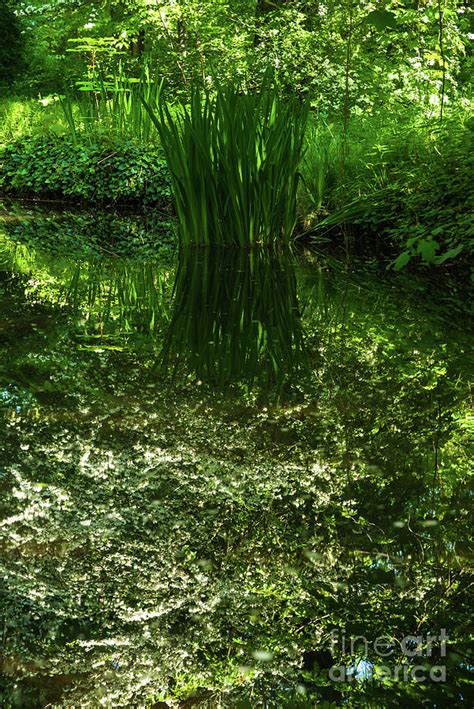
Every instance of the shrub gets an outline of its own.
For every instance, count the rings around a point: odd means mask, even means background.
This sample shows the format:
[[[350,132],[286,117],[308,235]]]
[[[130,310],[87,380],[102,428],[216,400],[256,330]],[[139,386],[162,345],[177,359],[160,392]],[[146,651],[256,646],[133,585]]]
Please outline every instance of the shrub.
[[[116,143],[106,142],[83,145],[73,143],[70,139],[62,137],[41,137],[20,139],[0,149],[0,189],[9,193],[23,194],[30,193],[42,196],[54,196],[78,201],[154,205],[164,208],[169,206],[171,198],[170,180],[167,168],[155,148],[141,148],[128,142]]]

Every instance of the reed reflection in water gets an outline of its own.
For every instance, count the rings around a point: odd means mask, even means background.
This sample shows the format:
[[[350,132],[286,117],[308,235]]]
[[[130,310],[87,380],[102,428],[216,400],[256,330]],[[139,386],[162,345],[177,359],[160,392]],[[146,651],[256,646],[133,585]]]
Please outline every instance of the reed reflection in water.
[[[282,382],[305,366],[305,353],[293,259],[291,252],[263,249],[247,250],[216,248],[184,249],[180,255],[174,289],[174,299],[171,319],[162,350],[161,364],[176,375],[183,367],[200,379],[216,384],[224,384],[237,380]]]

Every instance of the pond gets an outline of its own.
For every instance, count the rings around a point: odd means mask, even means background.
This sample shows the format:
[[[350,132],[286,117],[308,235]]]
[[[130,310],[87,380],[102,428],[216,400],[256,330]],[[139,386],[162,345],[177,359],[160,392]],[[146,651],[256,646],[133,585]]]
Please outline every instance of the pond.
[[[417,276],[390,273],[373,264],[341,263],[312,251],[281,252],[196,249],[177,254],[169,224],[131,215],[79,213],[8,204],[0,210],[0,359],[1,618],[2,648],[0,702],[10,707],[147,706],[271,707],[286,706],[453,706],[467,702],[472,663],[469,659],[469,473],[472,468],[472,324],[464,291],[434,270]]]

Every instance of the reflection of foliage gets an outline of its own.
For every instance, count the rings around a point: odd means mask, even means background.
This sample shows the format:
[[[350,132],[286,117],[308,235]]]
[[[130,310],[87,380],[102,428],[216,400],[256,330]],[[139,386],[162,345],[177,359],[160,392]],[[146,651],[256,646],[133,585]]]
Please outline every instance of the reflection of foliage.
[[[221,384],[240,379],[281,382],[302,367],[304,358],[302,333],[296,291],[296,283],[290,254],[283,251],[218,249],[189,249],[181,251],[174,291],[173,317],[164,343],[163,354],[165,366],[171,365],[178,369],[182,361],[199,379]]]
[[[0,212],[0,226],[11,242],[24,244],[30,249],[39,249],[54,255],[63,260],[66,253],[69,258],[81,258],[94,255],[123,256],[141,259],[146,258],[166,257],[176,246],[172,220],[159,212],[151,212],[146,216],[113,212],[53,210],[36,205],[27,207],[14,204],[9,206],[8,211]]]
[[[111,234],[105,229],[109,248],[101,247],[104,224],[93,224],[91,218],[72,220],[70,215],[66,220],[40,222],[37,229],[31,228],[35,221],[16,223],[13,236],[31,243],[39,243],[43,234],[48,237],[47,243],[54,247],[53,252],[37,249],[0,237],[0,267],[4,269],[12,268],[26,276],[25,292],[39,301],[67,305],[81,315],[80,336],[99,337],[103,347],[106,338],[116,338],[132,330],[148,334],[155,333],[168,318],[169,302],[168,284],[174,270],[171,252],[166,249],[161,249],[161,258],[153,260],[104,258],[104,251],[110,253],[110,249],[125,250],[127,246],[126,240],[121,238],[120,231],[136,248],[140,249],[140,237],[148,234],[135,229],[139,225],[132,220],[114,220],[122,226],[113,237],[119,239],[118,244],[110,244]],[[74,261],[57,255],[61,245],[69,244],[70,258],[76,252]],[[88,227],[88,242],[82,240]]]
[[[31,394],[28,390],[22,390],[14,385],[12,386],[7,386],[0,391],[0,408],[12,408],[19,414],[24,406],[33,402],[33,398]]]
[[[106,336],[132,331],[147,334],[154,334],[159,326],[168,318],[168,301],[166,294],[169,274],[161,264],[154,262],[140,262],[120,263],[115,266],[104,260],[97,260],[76,264],[66,296],[67,303],[83,312],[87,312],[87,325],[85,329],[91,334],[95,333],[101,339]]]
[[[467,524],[469,502],[468,475],[472,449],[467,382],[472,335],[446,287],[431,295],[432,308],[422,281],[382,279],[367,271],[358,278],[303,262],[296,268],[311,375],[284,390],[278,404],[262,404],[258,394],[160,379],[148,375],[156,357],[132,331],[127,349],[83,348],[76,341],[82,315],[57,302],[40,267],[35,272],[44,296],[40,299],[26,276],[1,278],[0,295],[2,357],[0,388],[12,382],[35,393],[36,409],[12,413],[1,423],[0,460],[2,578],[1,595],[3,642],[1,703],[24,706],[149,705],[165,700],[227,706],[313,706],[327,701],[350,706],[456,705],[467,691],[469,606]],[[450,635],[446,683],[354,683],[335,686],[328,678],[329,665],[353,662],[339,647],[328,650],[331,630],[374,638],[387,634],[395,643],[408,634],[437,634],[444,626]],[[184,307],[194,284],[209,285],[198,304],[211,304],[211,282],[223,304],[217,323],[241,314],[247,301],[261,316],[279,303],[283,313],[295,296],[292,271],[274,273],[256,254],[247,254],[239,275],[222,269],[228,256],[200,257],[206,279],[183,260],[176,288],[176,306]],[[237,298],[252,257],[261,288],[245,301]],[[427,663],[442,664],[437,645]],[[198,323],[206,333],[206,318],[200,314]],[[370,649],[367,660],[378,661]]]

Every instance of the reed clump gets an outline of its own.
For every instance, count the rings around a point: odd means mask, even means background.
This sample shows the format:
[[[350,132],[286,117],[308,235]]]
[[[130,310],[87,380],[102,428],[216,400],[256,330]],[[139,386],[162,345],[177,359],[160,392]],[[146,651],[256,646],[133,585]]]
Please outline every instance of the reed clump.
[[[158,131],[161,143],[171,174],[181,245],[232,246],[246,247],[289,242],[296,223],[299,171],[307,114],[306,109],[296,102],[282,99],[274,87],[268,85],[255,93],[243,93],[234,87],[221,87],[214,93],[193,90],[189,104],[171,108],[164,102],[150,103],[142,99]]]

